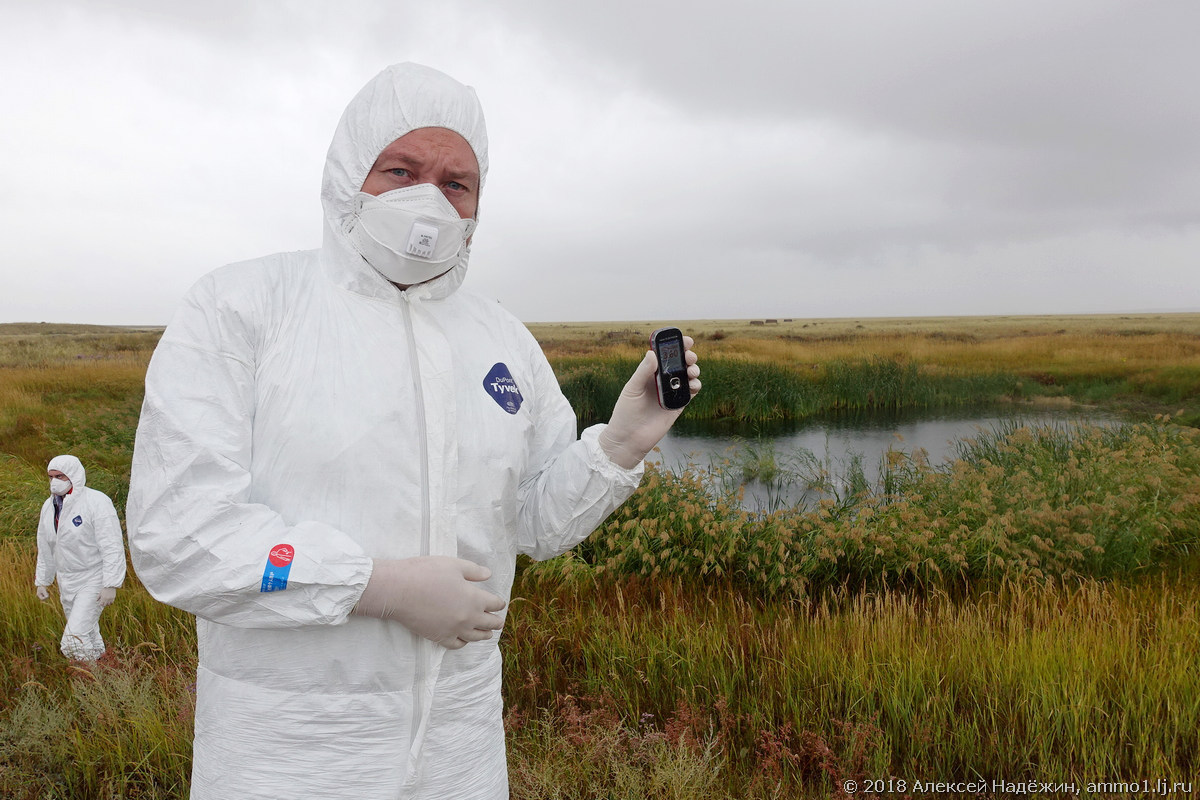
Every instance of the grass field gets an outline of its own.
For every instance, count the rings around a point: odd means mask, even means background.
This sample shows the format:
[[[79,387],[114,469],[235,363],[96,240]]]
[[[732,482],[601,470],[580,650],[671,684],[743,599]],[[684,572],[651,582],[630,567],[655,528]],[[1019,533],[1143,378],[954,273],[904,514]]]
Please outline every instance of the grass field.
[[[688,415],[717,419],[805,419],[840,408],[905,407],[931,408],[992,402],[1072,402],[1098,404],[1144,414],[1170,413],[1188,424],[1200,425],[1200,314],[1158,315],[829,320],[729,321],[672,322],[694,337],[703,356],[707,389]],[[567,388],[577,383],[580,397],[596,399],[579,410],[581,417],[601,419],[646,346],[651,330],[667,323],[648,321],[531,325]],[[781,398],[769,405],[764,397]]]
[[[541,564],[522,561],[504,641],[511,782],[515,798],[843,797],[843,781],[890,779],[908,795],[915,781],[992,780],[1075,783],[1084,797],[1093,781],[1193,781],[1200,772],[1200,554],[1200,314],[1118,317],[681,322],[703,357],[705,404],[688,410],[716,419],[803,418],[841,409],[997,403],[1088,403],[1131,412],[1130,425],[1105,430],[999,430],[962,444],[957,462],[933,468],[916,454],[894,453],[878,486],[850,480],[820,504],[753,515],[737,505],[735,465],[698,466],[679,473],[651,470],[635,496],[573,554]],[[97,667],[72,666],[56,652],[62,612],[32,594],[34,520],[45,493],[44,464],[58,452],[75,452],[89,468],[89,482],[123,505],[144,369],[159,331],[0,324],[0,715],[0,796],[16,798],[186,798],[196,640],[190,616],[153,602],[132,574],[102,623],[111,650]],[[602,417],[657,322],[532,326],[582,416]]]

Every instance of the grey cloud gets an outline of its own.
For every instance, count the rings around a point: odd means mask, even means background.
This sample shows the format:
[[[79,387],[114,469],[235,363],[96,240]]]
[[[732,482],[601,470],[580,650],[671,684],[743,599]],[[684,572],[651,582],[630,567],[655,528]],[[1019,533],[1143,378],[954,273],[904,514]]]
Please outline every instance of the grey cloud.
[[[1200,30],[1200,5],[1185,2],[1147,3],[1083,0],[1050,4],[1039,2],[853,2],[832,4],[768,2],[668,4],[628,0],[584,6],[527,0],[502,14],[506,24],[535,28],[566,57],[581,49],[611,85],[635,87],[683,108],[698,121],[739,118],[749,127],[780,120],[830,122],[847,130],[890,138],[902,149],[919,152],[928,172],[923,180],[896,190],[941,196],[960,210],[1012,218],[1014,211],[1069,217],[1074,225],[1171,221],[1200,222],[1200,112],[1191,78],[1200,66],[1194,31]]]
[[[479,87],[493,134],[494,164],[472,266],[471,284],[529,320],[1095,311],[1198,304],[1192,277],[1200,240],[1200,111],[1190,84],[1199,67],[1200,5],[1099,0],[960,2],[654,2],[563,3],[540,0],[414,2],[164,3],[147,0],[27,4],[0,0],[0,62],[27,77],[0,87],[0,107],[22,123],[0,134],[22,158],[4,163],[0,202],[13,228],[8,250],[15,264],[38,258],[142,300],[126,320],[162,321],[184,285],[223,262],[315,244],[320,235],[317,187],[327,139],[349,95],[384,64],[407,59],[427,62]],[[28,309],[43,301],[37,275],[23,273],[8,286]],[[116,322],[121,298],[98,305],[90,299],[78,318]],[[56,220],[76,234],[68,248]]]
[[[750,0],[736,5],[698,1],[687,6],[626,0],[585,5],[526,0],[493,11],[506,25],[539,29],[548,45],[572,56],[580,50],[616,83],[628,83],[685,103],[697,114],[845,118],[928,135],[951,132],[987,141],[1011,141],[1014,134],[1029,141],[1075,142],[1080,115],[1096,123],[1096,139],[1123,145],[1131,141],[1184,142],[1187,136],[1171,132],[1200,118],[1187,78],[1197,63],[1193,32],[1200,26],[1200,7],[1180,0],[1152,4],[1099,0],[1069,0],[1052,4],[1030,0],[964,3],[952,1],[805,3]]]

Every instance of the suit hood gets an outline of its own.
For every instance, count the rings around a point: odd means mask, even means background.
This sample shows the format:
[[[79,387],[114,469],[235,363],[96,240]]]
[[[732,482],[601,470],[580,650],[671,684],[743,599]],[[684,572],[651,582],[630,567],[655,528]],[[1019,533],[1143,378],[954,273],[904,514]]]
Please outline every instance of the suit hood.
[[[53,458],[47,466],[47,470],[56,470],[65,474],[71,482],[73,492],[78,492],[86,487],[86,471],[78,458],[72,455],[60,455]]]
[[[434,69],[413,63],[390,65],[366,84],[349,103],[340,120],[328,151],[322,181],[321,198],[325,222],[325,248],[331,259],[343,267],[337,281],[357,292],[374,295],[395,290],[359,256],[345,234],[352,212],[352,202],[380,153],[395,140],[418,128],[441,127],[462,135],[472,149],[479,165],[481,194],[488,170],[487,134],[482,109],[474,89]],[[441,298],[460,286],[466,270],[465,264],[423,286],[424,295]]]

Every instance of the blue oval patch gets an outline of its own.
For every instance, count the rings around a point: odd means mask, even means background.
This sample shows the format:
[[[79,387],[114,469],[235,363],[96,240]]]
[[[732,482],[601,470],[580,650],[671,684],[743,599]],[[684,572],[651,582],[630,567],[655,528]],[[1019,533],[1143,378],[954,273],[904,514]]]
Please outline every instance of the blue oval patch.
[[[505,411],[510,414],[516,414],[523,402],[523,398],[515,381],[506,365],[502,363],[496,363],[484,379],[483,385],[495,402]]]

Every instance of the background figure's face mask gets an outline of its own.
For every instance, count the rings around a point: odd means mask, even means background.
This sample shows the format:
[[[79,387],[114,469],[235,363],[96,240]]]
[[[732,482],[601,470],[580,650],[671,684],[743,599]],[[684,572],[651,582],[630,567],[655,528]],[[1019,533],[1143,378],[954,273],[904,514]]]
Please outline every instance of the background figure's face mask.
[[[430,280],[466,262],[469,255],[468,240],[475,228],[475,219],[462,219],[438,187],[427,182],[386,192],[376,196],[361,191],[353,197],[353,211],[347,230],[348,239],[365,260],[391,282],[407,286]]]

